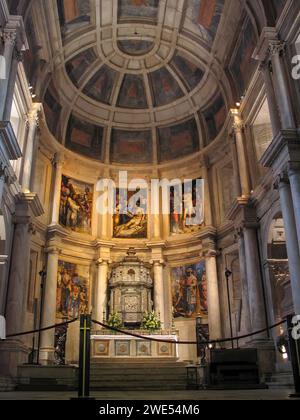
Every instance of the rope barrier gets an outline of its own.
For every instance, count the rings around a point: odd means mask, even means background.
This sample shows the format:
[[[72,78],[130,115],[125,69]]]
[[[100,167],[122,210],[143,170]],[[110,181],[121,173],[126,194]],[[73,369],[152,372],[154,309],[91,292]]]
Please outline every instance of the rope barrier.
[[[7,338],[14,338],[18,337],[23,336],[34,334],[41,332],[44,332],[50,330],[55,329],[62,326],[69,325],[78,321],[78,318],[75,318],[75,319],[51,326],[36,330],[24,332],[22,333],[7,335],[6,339]]]
[[[154,342],[174,344],[185,345],[210,345],[223,344],[229,342],[240,340],[252,337],[272,330],[286,323],[285,320],[278,323],[272,326],[256,332],[242,336],[232,338],[228,338],[220,340],[203,341],[197,342],[187,341],[183,341],[167,340],[150,337],[128,332],[129,331],[124,331],[114,327],[112,327],[98,321],[92,320],[93,323],[100,326],[118,333],[136,338]]]

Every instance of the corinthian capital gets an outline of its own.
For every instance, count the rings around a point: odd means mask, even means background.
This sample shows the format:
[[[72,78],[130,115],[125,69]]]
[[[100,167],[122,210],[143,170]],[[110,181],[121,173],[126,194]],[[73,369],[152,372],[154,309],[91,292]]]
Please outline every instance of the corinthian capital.
[[[268,50],[271,57],[277,55],[282,55],[285,53],[286,49],[286,42],[278,41],[274,41],[270,42]]]
[[[13,47],[15,46],[17,38],[17,36],[16,32],[12,31],[3,31],[2,36],[3,40],[6,45],[9,45]]]

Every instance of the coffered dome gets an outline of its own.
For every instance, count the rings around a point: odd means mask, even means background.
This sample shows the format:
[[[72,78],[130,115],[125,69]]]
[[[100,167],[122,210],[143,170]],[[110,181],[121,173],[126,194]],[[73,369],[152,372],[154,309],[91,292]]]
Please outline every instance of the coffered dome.
[[[72,151],[106,163],[122,163],[158,164],[181,158],[197,152],[214,140],[223,128],[227,113],[226,77],[214,54],[214,44],[224,8],[224,0],[217,0],[213,2],[189,0],[126,0],[74,1],[59,1],[52,17],[60,22],[58,49],[50,80],[44,92],[44,107],[48,127],[54,137]]]

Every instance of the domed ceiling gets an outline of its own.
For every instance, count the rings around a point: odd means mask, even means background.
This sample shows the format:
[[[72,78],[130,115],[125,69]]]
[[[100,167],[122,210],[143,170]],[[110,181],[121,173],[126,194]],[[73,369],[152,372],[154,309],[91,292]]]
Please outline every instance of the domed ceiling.
[[[44,93],[44,107],[48,127],[54,137],[72,151],[106,163],[119,164],[158,164],[185,157],[197,152],[214,140],[223,127],[227,114],[226,97],[222,83],[222,70],[214,60],[213,46],[225,6],[225,0],[58,0],[54,18],[60,25],[58,30],[59,46],[51,79]]]

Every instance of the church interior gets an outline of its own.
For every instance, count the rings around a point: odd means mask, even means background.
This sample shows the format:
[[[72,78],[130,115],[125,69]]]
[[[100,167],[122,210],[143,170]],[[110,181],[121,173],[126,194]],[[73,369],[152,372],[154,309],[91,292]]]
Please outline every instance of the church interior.
[[[289,0],[0,0],[0,391],[52,389],[76,389],[80,351],[80,318],[91,318],[90,363],[91,387],[97,390],[155,389],[184,390],[199,384],[218,388],[230,386],[293,390],[295,380],[286,321],[300,312],[300,1]]]

